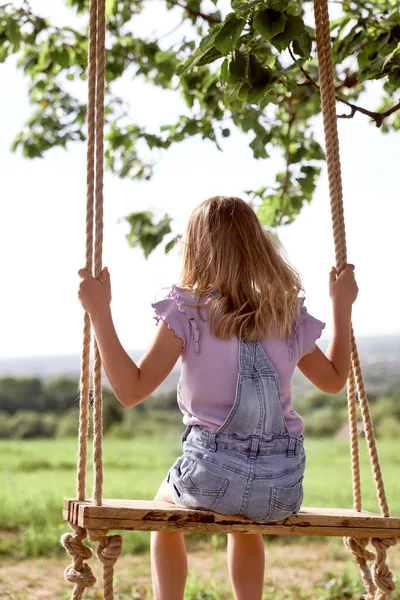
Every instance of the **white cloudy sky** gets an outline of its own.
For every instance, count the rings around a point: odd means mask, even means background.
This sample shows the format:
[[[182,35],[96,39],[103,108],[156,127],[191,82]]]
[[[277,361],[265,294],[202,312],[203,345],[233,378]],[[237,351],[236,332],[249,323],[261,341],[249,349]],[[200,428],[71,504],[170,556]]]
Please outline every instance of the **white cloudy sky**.
[[[83,145],[72,146],[66,151],[54,149],[43,160],[26,161],[20,153],[10,154],[10,143],[30,113],[26,82],[11,61],[0,67],[2,90],[0,98],[1,129],[0,142],[1,188],[0,219],[0,241],[2,281],[0,324],[0,357],[80,352],[82,312],[76,298],[78,268],[84,264],[85,153]],[[151,182],[122,181],[108,173],[105,180],[105,229],[104,262],[112,274],[114,318],[123,344],[128,348],[143,348],[149,343],[154,331],[151,302],[164,286],[169,286],[178,278],[179,258],[177,254],[165,256],[160,249],[146,261],[139,250],[130,249],[125,240],[126,227],[120,219],[131,212],[151,208],[163,215],[166,210],[171,214],[175,231],[181,233],[193,208],[202,200],[213,195],[242,195],[244,190],[268,184],[281,166],[278,159],[254,161],[245,136],[237,134],[226,140],[223,154],[201,139],[190,140],[162,153]],[[339,121],[348,244],[348,260],[355,263],[360,292],[354,311],[354,325],[357,334],[392,334],[400,332],[398,311],[399,285],[398,269],[400,208],[399,197],[399,134],[384,135],[361,114],[352,119]],[[299,269],[305,286],[309,311],[326,322],[329,335],[331,317],[326,278],[334,259],[326,175],[324,171],[313,204],[306,208],[294,224],[278,231],[292,264]],[[172,120],[185,109],[175,92],[160,92],[138,81],[126,80],[119,84],[118,92],[131,102],[136,121],[155,127]],[[362,105],[375,109],[379,89],[374,88],[362,98]],[[68,15],[60,0],[52,0],[52,13],[62,22]],[[46,12],[45,0],[35,0],[33,4]],[[318,118],[315,129],[321,140],[321,123]]]

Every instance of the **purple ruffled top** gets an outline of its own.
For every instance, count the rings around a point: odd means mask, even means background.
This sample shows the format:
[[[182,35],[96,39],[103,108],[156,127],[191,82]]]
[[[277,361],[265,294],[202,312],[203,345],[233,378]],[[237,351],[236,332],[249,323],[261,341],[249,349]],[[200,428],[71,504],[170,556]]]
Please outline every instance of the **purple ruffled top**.
[[[200,425],[209,431],[214,432],[221,426],[227,417],[234,403],[238,373],[238,338],[234,336],[228,340],[217,338],[208,328],[207,309],[189,305],[199,302],[195,295],[174,285],[165,299],[153,304],[157,322],[161,319],[182,341],[181,374],[178,386],[178,404],[183,416],[183,422],[187,425]],[[283,414],[290,434],[299,438],[303,430],[303,419],[292,408],[291,381],[295,367],[304,355],[314,350],[316,340],[320,337],[325,324],[309,314],[304,305],[304,299],[300,299],[299,313],[290,336],[282,340],[272,336],[260,340],[278,375]]]

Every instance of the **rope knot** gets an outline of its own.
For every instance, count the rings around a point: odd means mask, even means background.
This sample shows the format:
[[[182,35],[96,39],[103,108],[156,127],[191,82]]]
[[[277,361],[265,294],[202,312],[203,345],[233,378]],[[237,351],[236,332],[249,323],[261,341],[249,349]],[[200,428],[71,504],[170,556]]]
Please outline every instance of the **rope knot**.
[[[73,524],[69,524],[75,532],[63,534],[60,541],[67,552],[73,557],[73,561],[66,569],[64,573],[65,579],[70,582],[75,584],[73,595],[74,600],[80,600],[86,587],[91,587],[95,584],[96,580],[89,565],[83,561],[92,557],[92,550],[83,544],[83,540],[86,536],[86,530]]]
[[[83,544],[82,539],[80,534],[73,533],[65,533],[61,538],[60,542],[67,552],[69,554],[74,557],[78,557],[84,560],[90,559],[92,555],[92,550],[88,547]]]
[[[367,560],[373,560],[375,557],[374,553],[370,552],[366,547],[369,542],[369,538],[363,538],[357,539],[346,537],[344,539],[344,543],[348,550],[352,552],[356,558],[364,585],[367,592],[367,599],[376,599],[376,589],[370,569],[367,563]]]
[[[373,566],[372,573],[373,579],[376,586],[381,591],[378,597],[384,599],[395,589],[395,585],[393,581],[393,576],[386,562],[386,550],[397,543],[397,539],[385,538],[373,538],[371,542],[375,547],[377,556],[375,565]]]
[[[360,538],[358,539],[347,537],[344,538],[344,543],[347,549],[352,552],[356,557],[366,560],[364,561],[368,561],[374,560],[375,556],[373,552],[369,551],[366,547],[369,542],[369,538]]]
[[[77,569],[74,564],[69,565],[65,570],[64,575],[65,579],[71,583],[73,583],[84,588],[87,587],[92,587],[96,583],[96,579],[94,576],[90,567],[87,563],[83,563],[82,569],[80,570]]]
[[[121,553],[122,547],[122,537],[119,535],[112,535],[99,540],[99,544],[97,550],[97,556],[104,566],[109,567],[113,567]]]
[[[397,544],[397,539],[393,538],[372,538],[371,541],[372,545],[376,548],[377,551],[386,551],[388,548]]]

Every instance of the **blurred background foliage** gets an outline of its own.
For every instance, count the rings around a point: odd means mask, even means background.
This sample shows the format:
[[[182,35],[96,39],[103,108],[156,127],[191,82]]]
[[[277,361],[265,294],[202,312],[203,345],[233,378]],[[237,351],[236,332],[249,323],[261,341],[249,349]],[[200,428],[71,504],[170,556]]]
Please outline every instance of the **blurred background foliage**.
[[[230,4],[222,0],[107,0],[106,118],[105,166],[120,177],[150,179],[161,152],[193,135],[210,141],[221,149],[233,130],[242,131],[255,159],[266,159],[278,149],[282,158],[282,169],[276,173],[274,184],[246,192],[266,227],[274,227],[292,222],[305,204],[312,200],[324,153],[314,134],[315,117],[320,113],[320,107],[312,3],[305,0],[233,0]],[[16,54],[18,67],[26,77],[32,112],[22,131],[16,134],[12,149],[21,149],[26,158],[42,157],[52,148],[86,140],[86,103],[81,98],[79,82],[86,79],[88,42],[86,27],[58,26],[35,11],[28,0],[4,3],[0,7],[0,62]],[[384,132],[400,128],[400,103],[395,97],[400,84],[400,16],[397,0],[348,0],[336,3],[331,27],[338,107],[343,107],[342,119],[361,113]],[[155,128],[135,121],[129,101],[116,93],[116,84],[122,77],[140,79],[163,90],[174,90],[183,97],[187,109],[176,120]],[[167,241],[167,251],[178,238],[171,228],[169,215],[160,216],[149,212],[130,214],[127,219],[131,227],[128,239],[131,246],[141,246],[146,256],[161,243]],[[363,106],[362,94],[374,80],[381,82],[378,106]],[[88,22],[88,0],[64,0],[70,10]],[[149,33],[139,26],[142,13],[154,14],[154,26]],[[160,18],[167,10],[171,19]]]

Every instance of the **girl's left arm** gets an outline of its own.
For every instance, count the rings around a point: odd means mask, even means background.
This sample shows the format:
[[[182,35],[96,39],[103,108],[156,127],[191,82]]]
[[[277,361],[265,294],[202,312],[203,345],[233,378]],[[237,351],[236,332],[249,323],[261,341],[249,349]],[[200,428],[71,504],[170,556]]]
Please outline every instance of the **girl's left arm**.
[[[171,371],[177,361],[182,349],[182,340],[161,321],[157,328],[155,337],[150,347],[137,364],[133,361],[123,347],[119,339],[114,326],[110,305],[111,295],[110,275],[107,269],[103,269],[100,282],[92,277],[85,269],[81,269],[79,273],[81,280],[78,296],[84,309],[89,313],[105,371],[111,386],[119,401],[125,406],[130,407],[138,404],[144,400],[161,384]]]

